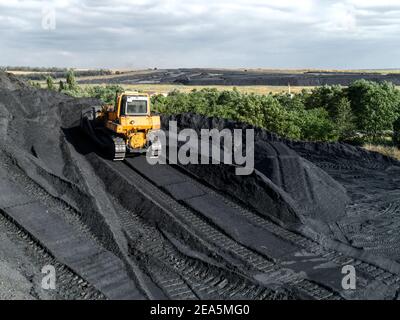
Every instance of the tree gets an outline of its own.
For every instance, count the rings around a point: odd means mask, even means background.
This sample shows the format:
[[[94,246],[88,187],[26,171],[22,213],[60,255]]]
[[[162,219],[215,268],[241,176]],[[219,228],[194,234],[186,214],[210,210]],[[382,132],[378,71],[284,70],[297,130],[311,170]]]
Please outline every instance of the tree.
[[[363,80],[358,80],[349,86],[348,91],[348,95],[351,102],[351,105],[355,118],[357,129],[365,132],[367,136],[375,140],[380,137],[383,131],[393,129],[393,124],[398,114],[397,114],[399,99],[399,92],[392,83],[379,83]]]
[[[75,77],[74,71],[71,69],[67,72],[66,81],[68,89],[69,90],[75,90],[77,87],[77,83]]]
[[[47,88],[50,90],[54,90],[55,88],[53,78],[50,76],[49,75],[46,79],[47,84]]]
[[[63,81],[61,79],[59,82],[59,92],[63,92],[61,91],[65,90],[65,86]]]
[[[308,95],[309,94],[305,91],[298,94],[291,95],[286,93],[276,94],[274,96],[285,109],[289,111],[301,111],[305,109],[305,99],[307,99]]]
[[[100,86],[88,87],[87,90],[87,94],[88,96],[102,100],[105,104],[112,104],[115,102],[116,94],[123,91],[122,87],[118,85],[108,85],[104,86]]]
[[[315,108],[317,109],[305,110],[301,118],[302,119],[301,132],[301,139],[311,141],[338,141],[338,136],[335,124],[330,120],[328,112],[322,108]]]
[[[354,115],[352,111],[351,104],[347,97],[343,96],[333,103],[332,107],[333,113],[331,116],[336,128],[337,134],[340,140],[344,140],[353,136],[355,129],[355,119]]]
[[[400,148],[400,118],[399,118],[394,122],[393,127],[393,141],[396,146]]]
[[[186,112],[192,112],[202,114],[208,116],[214,116],[250,124],[268,130],[286,138],[325,141],[336,141],[339,135],[334,121],[330,119],[328,112],[322,108],[305,109],[304,104],[304,100],[308,93],[300,94],[292,96],[286,95],[267,95],[245,94],[241,93],[236,89],[230,91],[226,90],[219,93],[216,89],[203,89],[190,92],[191,93],[187,94],[176,91],[171,92],[167,97],[157,96],[152,99],[155,109],[160,112],[168,114],[174,114]],[[340,116],[337,121],[345,121],[341,118],[347,119],[346,107],[350,106],[347,100],[347,105],[343,102],[344,106],[338,106]]]
[[[304,101],[306,109],[322,108],[328,111],[329,115],[333,118],[336,111],[337,101],[347,95],[341,86],[331,86],[323,85],[325,86],[318,87],[313,89],[310,94],[305,97]]]
[[[267,95],[262,97],[262,107],[261,109],[264,116],[264,123],[262,127],[279,135],[285,137],[293,139],[301,139],[301,129],[299,125],[299,119],[296,112],[287,110],[280,104],[278,100],[271,95]],[[256,109],[255,111],[256,115],[258,112]]]

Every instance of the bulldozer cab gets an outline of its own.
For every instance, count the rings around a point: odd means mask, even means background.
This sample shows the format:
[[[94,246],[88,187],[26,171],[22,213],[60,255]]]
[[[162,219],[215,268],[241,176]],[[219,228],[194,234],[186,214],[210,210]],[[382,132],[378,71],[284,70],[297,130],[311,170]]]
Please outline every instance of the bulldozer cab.
[[[150,115],[150,108],[149,97],[147,94],[131,93],[126,92],[126,93],[121,94],[117,97],[116,102],[116,106],[115,110],[117,113],[117,117],[124,116],[146,116]]]
[[[146,96],[136,96],[124,95],[121,100],[120,109],[120,115],[123,116],[140,116],[149,115],[149,110],[148,97]]]

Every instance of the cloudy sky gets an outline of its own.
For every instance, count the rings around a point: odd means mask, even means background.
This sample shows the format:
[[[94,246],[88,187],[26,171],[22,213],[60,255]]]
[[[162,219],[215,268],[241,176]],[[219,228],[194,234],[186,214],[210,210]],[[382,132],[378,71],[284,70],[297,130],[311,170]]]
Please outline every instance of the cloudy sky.
[[[197,0],[64,0],[49,1],[30,0],[0,0],[0,65],[59,66],[121,68],[164,67],[249,67],[296,68],[400,68],[400,0],[349,0],[345,1],[327,0],[218,0],[211,1]]]

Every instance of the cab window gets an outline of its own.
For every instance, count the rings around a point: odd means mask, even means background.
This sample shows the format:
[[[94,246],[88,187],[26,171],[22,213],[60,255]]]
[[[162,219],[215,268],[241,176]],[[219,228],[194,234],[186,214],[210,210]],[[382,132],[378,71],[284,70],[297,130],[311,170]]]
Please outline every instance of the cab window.
[[[121,107],[121,115],[128,115],[126,116],[132,115],[136,115],[147,114],[147,107],[148,109],[147,103],[147,99],[145,100],[142,98],[141,100],[140,97],[128,97],[124,96],[122,100]]]

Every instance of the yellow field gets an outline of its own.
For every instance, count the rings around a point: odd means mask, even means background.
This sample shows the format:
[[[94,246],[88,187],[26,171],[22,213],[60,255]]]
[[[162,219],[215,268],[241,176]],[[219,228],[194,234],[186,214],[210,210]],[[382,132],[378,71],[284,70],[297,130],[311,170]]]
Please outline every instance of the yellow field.
[[[271,93],[275,93],[288,92],[289,88],[286,86],[191,86],[175,84],[138,84],[136,85],[121,85],[125,90],[165,94],[170,92],[174,90],[178,90],[186,93],[191,91],[195,89],[200,90],[204,88],[215,88],[219,91],[228,90],[232,90],[235,88],[242,93],[252,93],[261,95]],[[291,87],[290,89],[291,93],[299,92],[303,89],[311,89],[314,87],[302,87]],[[95,86],[88,84],[83,84],[82,87]],[[102,84],[103,86],[106,84]]]
[[[7,70],[7,72],[15,75],[19,75],[36,74],[47,74],[50,72],[34,71],[23,71],[11,70]]]

